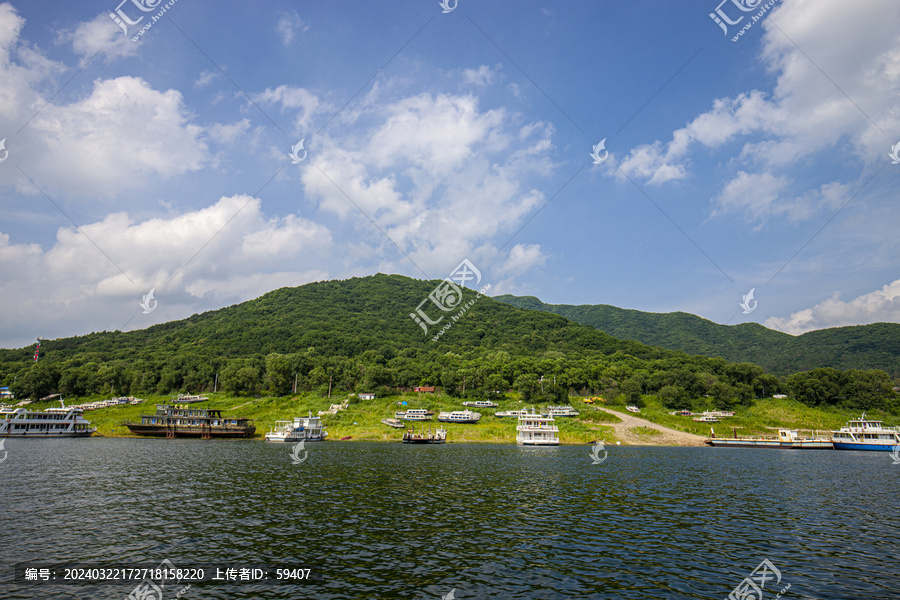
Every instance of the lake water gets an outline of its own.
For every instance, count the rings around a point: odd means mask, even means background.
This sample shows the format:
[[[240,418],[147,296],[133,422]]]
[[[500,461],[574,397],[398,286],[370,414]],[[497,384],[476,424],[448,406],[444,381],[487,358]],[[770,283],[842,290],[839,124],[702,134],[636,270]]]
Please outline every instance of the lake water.
[[[780,573],[780,583],[772,574],[762,590],[768,600],[790,584],[784,598],[900,598],[898,555],[900,548],[900,465],[893,465],[889,453],[609,446],[605,462],[593,465],[588,447],[522,448],[511,445],[448,444],[437,446],[344,442],[308,443],[305,461],[293,465],[289,446],[256,441],[95,439],[5,440],[6,460],[0,463],[0,555],[2,559],[0,598],[126,598],[136,583],[55,585],[10,583],[14,563],[30,561],[131,565],[171,561],[175,566],[308,565],[322,580],[308,584],[209,582],[163,589],[167,600],[183,590],[183,599],[240,598],[292,599],[397,598],[441,599],[454,589],[455,599],[483,598],[726,598],[766,558]]]

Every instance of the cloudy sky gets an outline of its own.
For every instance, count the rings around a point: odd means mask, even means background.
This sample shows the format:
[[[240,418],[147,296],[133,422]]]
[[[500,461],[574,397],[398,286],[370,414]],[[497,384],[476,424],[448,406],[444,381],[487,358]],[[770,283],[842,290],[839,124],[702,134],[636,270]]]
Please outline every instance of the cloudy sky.
[[[280,287],[384,272],[431,279],[445,278],[464,258],[476,265],[493,293],[531,294],[551,303],[602,303],[654,312],[687,311],[724,324],[752,321],[793,334],[833,326],[900,320],[900,167],[888,156],[900,139],[900,3],[881,0],[744,0],[672,2],[595,0],[558,2],[448,0],[446,13],[436,0],[218,2],[138,0],[61,1],[0,3],[0,261],[0,347],[22,347],[34,341],[106,330],[131,330],[248,300]],[[140,304],[152,288],[154,310],[146,315]]]

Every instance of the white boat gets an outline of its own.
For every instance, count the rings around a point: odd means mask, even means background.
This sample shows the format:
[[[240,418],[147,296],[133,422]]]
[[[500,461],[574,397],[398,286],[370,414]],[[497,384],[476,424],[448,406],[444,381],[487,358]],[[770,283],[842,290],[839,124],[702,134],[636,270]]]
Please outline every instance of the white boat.
[[[633,413],[641,413],[640,409],[636,406],[632,405],[626,405],[626,410]]]
[[[381,423],[395,428],[403,428],[404,426],[402,421],[398,419],[394,418],[386,418],[381,420]]]
[[[554,423],[554,418],[550,415],[543,415],[532,413],[519,416],[517,428],[516,443],[520,445],[549,446],[555,446],[559,445],[558,428]]]
[[[488,400],[479,400],[475,401],[471,401],[463,402],[463,406],[479,408],[494,408],[498,407],[498,404],[492,401]]]
[[[395,418],[402,420],[413,421],[423,421],[430,420],[434,413],[426,409],[408,409],[408,410],[395,413]]]
[[[461,411],[441,412],[438,416],[438,421],[446,422],[467,423],[477,423],[481,417],[480,413],[471,411],[467,409]]]
[[[90,437],[97,429],[90,426],[90,422],[84,419],[82,409],[74,407],[66,407],[62,399],[60,408],[49,408],[43,411],[35,411],[22,408],[6,408],[0,409],[0,437],[54,438],[59,437]]]
[[[535,408],[532,408],[530,413],[527,409],[502,411],[496,412],[494,416],[499,417],[519,417],[527,415],[534,413]],[[547,416],[547,413],[542,412],[541,415],[543,416]]]
[[[547,406],[547,414],[548,414],[554,417],[571,417],[578,416],[579,412],[570,406]]]
[[[711,415],[705,414],[703,416],[694,418],[692,419],[696,422],[709,423],[716,423],[721,420],[717,417]]]
[[[829,439],[818,437],[801,437],[797,430],[779,429],[778,438],[760,437],[739,437],[735,435],[729,438],[722,438],[716,437],[711,427],[711,436],[704,442],[711,446],[725,447],[756,448],[801,449],[832,449],[832,443]]]
[[[186,395],[180,394],[174,402],[177,403],[182,403],[184,404],[202,402],[210,400],[208,397],[200,395]]]
[[[312,417],[310,412],[308,418],[296,417],[291,421],[284,420],[276,421],[274,426],[265,436],[265,441],[276,442],[295,442],[306,441],[310,442],[319,441],[323,441],[328,435],[324,425],[319,417]]]
[[[838,431],[832,431],[831,441],[836,450],[859,450],[892,451],[900,444],[900,428],[894,427],[884,427],[882,421],[866,419],[865,413],[858,419],[850,421]]]

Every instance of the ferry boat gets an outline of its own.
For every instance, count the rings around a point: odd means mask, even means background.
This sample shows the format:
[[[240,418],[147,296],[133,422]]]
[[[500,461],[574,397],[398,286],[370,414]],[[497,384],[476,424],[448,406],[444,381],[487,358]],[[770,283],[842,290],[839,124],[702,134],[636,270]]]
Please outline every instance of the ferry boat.
[[[624,408],[626,408],[626,410],[630,412],[639,414],[641,412],[639,407],[638,407],[634,405],[628,405]]]
[[[559,428],[554,425],[554,418],[550,415],[541,415],[533,412],[529,414],[519,416],[517,428],[516,443],[520,445],[547,446],[558,446],[560,442],[558,435]]]
[[[435,412],[425,409],[408,409],[405,411],[395,412],[395,418],[402,420],[413,421],[423,421],[430,420],[434,413]]]
[[[438,421],[447,422],[466,423],[470,424],[478,422],[481,417],[480,413],[471,411],[467,409],[462,411],[442,412],[438,415]]]
[[[578,416],[580,413],[571,406],[547,406],[547,414],[554,417],[571,417]]]
[[[475,401],[471,401],[463,402],[463,406],[479,408],[494,408],[498,407],[498,404],[492,401],[488,400],[479,400]]]
[[[693,418],[693,421],[697,422],[708,423],[716,423],[720,421],[718,417],[706,414],[702,416]]]
[[[186,404],[189,403],[195,403],[208,401],[210,399],[208,397],[200,395],[186,395],[180,394],[177,399],[177,402]]]
[[[30,410],[20,407],[5,407],[0,410],[0,437],[56,438],[61,437],[90,437],[97,429],[90,426],[90,422],[83,418],[83,410],[76,407],[66,407],[63,400],[60,400],[61,407],[52,407],[42,411]]]
[[[882,421],[866,419],[864,412],[859,419],[850,421],[838,431],[833,431],[831,440],[835,449],[840,450],[860,450],[893,451],[896,446],[900,446],[900,428],[894,427],[884,427]]]
[[[403,434],[402,441],[404,443],[419,444],[442,444],[446,442],[447,430],[440,426],[437,430],[433,431],[429,428],[428,433],[419,433],[415,432],[414,428],[408,430]]]
[[[741,447],[791,449],[832,449],[833,445],[830,439],[818,437],[801,437],[797,430],[779,429],[778,438],[754,437],[743,437],[717,438],[711,429],[711,437],[704,441],[708,445],[718,447]]]
[[[291,421],[284,420],[276,421],[274,426],[265,436],[265,440],[271,442],[294,442],[307,441],[312,442],[319,441],[323,441],[328,435],[324,425],[319,417],[312,417],[310,412],[308,418],[296,417]]]
[[[204,439],[217,438],[249,438],[257,431],[248,419],[239,417],[222,417],[221,410],[193,408],[172,405],[158,404],[156,415],[141,415],[141,423],[125,423],[131,432],[138,435],[172,438],[181,437],[199,437]]]
[[[531,414],[536,410],[532,407],[531,413],[527,410],[523,409],[519,410],[515,410],[503,411],[496,412],[494,416],[499,417],[519,417]],[[548,413],[543,412],[539,413],[543,416],[548,416]]]
[[[398,428],[402,428],[405,426],[401,420],[394,418],[386,418],[381,420],[381,423],[386,425],[390,427]]]

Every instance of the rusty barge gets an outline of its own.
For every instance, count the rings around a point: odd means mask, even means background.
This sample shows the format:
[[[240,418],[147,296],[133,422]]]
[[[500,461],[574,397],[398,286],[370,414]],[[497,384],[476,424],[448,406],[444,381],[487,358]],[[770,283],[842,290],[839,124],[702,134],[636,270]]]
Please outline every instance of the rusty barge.
[[[223,417],[220,409],[190,408],[185,405],[156,405],[157,410],[155,415],[141,415],[141,423],[124,423],[135,435],[170,438],[199,438],[203,439],[222,438],[251,438],[257,429],[248,419],[240,417]]]

